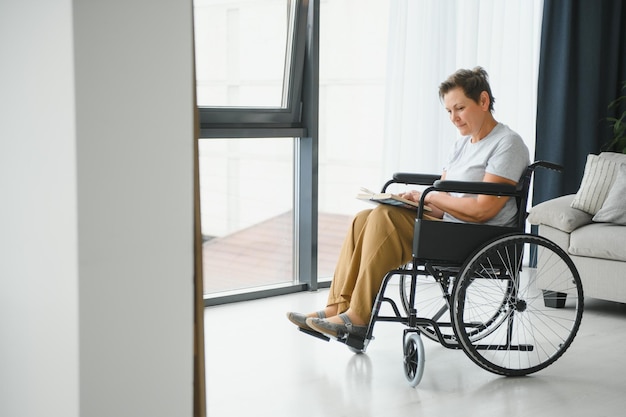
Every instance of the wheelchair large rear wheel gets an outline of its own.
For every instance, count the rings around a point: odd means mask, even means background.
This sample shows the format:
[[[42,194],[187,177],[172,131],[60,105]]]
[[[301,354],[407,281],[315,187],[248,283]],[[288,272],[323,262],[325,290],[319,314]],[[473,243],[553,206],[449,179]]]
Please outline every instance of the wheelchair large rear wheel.
[[[563,355],[572,342],[579,328],[583,311],[583,291],[579,275],[569,256],[558,246],[544,237],[528,234],[518,234],[500,238],[486,245],[467,260],[452,289],[453,317],[453,327],[463,350],[480,367],[496,374],[511,376],[527,375],[547,367]],[[545,306],[552,305],[549,294],[559,294],[560,299],[566,301],[558,308]]]

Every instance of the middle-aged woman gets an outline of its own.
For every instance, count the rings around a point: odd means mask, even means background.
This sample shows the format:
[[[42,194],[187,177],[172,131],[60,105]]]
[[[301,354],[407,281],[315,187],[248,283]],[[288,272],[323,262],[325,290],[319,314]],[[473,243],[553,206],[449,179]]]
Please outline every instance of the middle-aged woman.
[[[365,336],[374,301],[386,273],[410,261],[412,254],[412,245],[415,211],[387,205],[380,205],[375,208],[362,211],[355,216],[343,244],[330,289],[326,306],[323,310],[306,314],[291,312],[287,313],[288,319],[299,327],[335,337],[348,333]],[[486,71],[479,66],[471,70],[465,69],[458,70],[439,86],[439,95],[451,120],[462,136],[455,144],[442,175],[442,179],[465,181],[480,181],[515,185],[529,163],[529,152],[519,135],[505,125],[497,122],[493,116],[494,102]],[[445,221],[468,222],[502,225],[515,225],[517,209],[514,199],[483,195],[466,195],[455,193],[432,192],[426,196],[425,203],[433,210],[429,214]],[[409,191],[401,196],[418,202],[422,194],[418,191]]]

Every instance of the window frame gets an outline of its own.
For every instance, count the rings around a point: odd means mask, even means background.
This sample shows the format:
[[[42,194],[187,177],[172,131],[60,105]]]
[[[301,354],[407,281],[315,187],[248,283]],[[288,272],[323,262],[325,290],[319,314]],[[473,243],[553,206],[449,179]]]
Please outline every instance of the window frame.
[[[307,27],[309,0],[290,0],[295,8],[292,38],[287,40],[286,55],[289,51],[288,45],[291,45],[291,57],[285,56],[285,71],[287,75],[283,81],[283,107],[212,107],[206,106],[198,107],[201,137],[207,137],[211,134],[215,137],[216,132],[207,132],[212,129],[239,128],[245,129],[272,128],[296,128],[301,127],[302,109],[302,95],[303,73],[307,35]]]
[[[305,291],[315,291],[319,288],[329,286],[329,282],[318,283],[317,271],[318,219],[318,155],[319,143],[318,134],[319,110],[319,0],[293,0],[296,6],[290,71],[287,86],[287,105],[283,108],[233,107],[198,107],[199,129],[199,140],[209,140],[213,138],[260,138],[294,137],[294,185],[294,279],[290,285],[281,285],[268,288],[253,288],[246,290],[239,290],[227,295],[204,295],[204,305],[209,306]]]

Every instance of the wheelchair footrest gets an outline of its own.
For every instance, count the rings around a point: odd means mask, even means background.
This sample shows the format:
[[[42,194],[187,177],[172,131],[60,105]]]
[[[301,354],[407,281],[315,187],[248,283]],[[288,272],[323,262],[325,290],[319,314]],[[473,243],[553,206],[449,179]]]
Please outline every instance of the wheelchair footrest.
[[[530,352],[534,350],[534,346],[530,345],[476,345],[476,350],[485,350],[508,351],[515,351]]]
[[[348,334],[344,338],[340,339],[340,340],[348,346],[354,349],[361,351],[361,350],[365,350],[369,341],[360,337]]]
[[[319,332],[313,330],[305,329],[301,327],[298,327],[298,329],[302,332],[315,337],[321,339],[325,341],[330,341],[330,338],[327,336]]]

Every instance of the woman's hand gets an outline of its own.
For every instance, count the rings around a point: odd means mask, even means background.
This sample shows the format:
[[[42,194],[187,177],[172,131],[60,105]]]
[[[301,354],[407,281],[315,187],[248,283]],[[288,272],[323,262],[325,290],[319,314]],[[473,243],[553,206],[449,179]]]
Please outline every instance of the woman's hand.
[[[400,197],[411,201],[418,202],[420,201],[421,196],[421,192],[416,190],[413,190],[405,192],[399,194]]]
[[[431,192],[426,195],[425,200],[425,207],[428,211],[428,216],[441,219],[444,213],[441,209],[429,203],[430,198],[433,194],[437,194],[437,192]],[[412,190],[403,193],[397,194],[401,197],[411,201],[418,202],[421,200],[422,192],[416,190]]]

